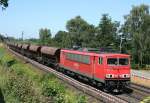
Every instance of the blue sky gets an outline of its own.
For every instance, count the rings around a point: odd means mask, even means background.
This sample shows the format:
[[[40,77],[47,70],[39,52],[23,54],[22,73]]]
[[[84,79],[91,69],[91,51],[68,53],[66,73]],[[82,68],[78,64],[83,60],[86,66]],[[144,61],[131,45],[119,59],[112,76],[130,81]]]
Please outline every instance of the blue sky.
[[[27,38],[37,38],[38,36],[38,32],[40,28],[47,28],[51,29],[51,30],[53,37],[58,30],[66,30],[65,26],[67,21],[76,16],[79,15],[88,22],[88,23],[93,24],[96,26],[98,25],[102,14],[107,13],[111,16],[114,21],[121,21],[122,24],[124,20],[123,16],[129,13],[133,5],[146,4],[150,5],[150,0],[9,0],[9,7],[4,11],[0,11],[0,33],[9,35],[17,38],[21,37],[21,32],[24,31],[24,37]]]

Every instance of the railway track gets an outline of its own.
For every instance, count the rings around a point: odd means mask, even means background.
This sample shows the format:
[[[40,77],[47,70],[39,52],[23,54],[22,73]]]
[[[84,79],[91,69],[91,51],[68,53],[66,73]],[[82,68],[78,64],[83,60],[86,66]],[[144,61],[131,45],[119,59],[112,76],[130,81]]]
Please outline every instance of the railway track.
[[[70,85],[71,85],[76,88],[93,97],[96,98],[96,99],[106,103],[136,103],[140,102],[143,98],[143,96],[141,96],[142,93],[141,94],[134,91],[130,93],[129,92],[128,90],[126,93],[118,95],[114,95],[106,93],[98,89],[84,83],[80,82],[79,81],[72,78],[66,75],[51,68],[39,63],[24,56],[23,56],[20,54],[8,48],[8,50],[20,58],[23,59],[28,62],[42,70],[47,71],[45,72],[50,72],[54,74],[60,79],[66,82]],[[134,87],[136,86],[131,86],[135,89]],[[147,96],[147,94],[143,95],[146,96]],[[140,96],[138,96],[139,94]],[[143,92],[144,94],[144,91]]]
[[[128,100],[129,103],[134,103],[132,102],[137,103],[141,101],[146,97],[150,96],[150,88],[140,85],[133,83],[131,83],[130,87],[129,87],[125,89],[123,94],[119,95],[116,96],[119,98],[121,98],[125,100]]]
[[[133,83],[131,84],[131,88],[145,92],[145,93],[150,95],[150,88],[137,84]]]

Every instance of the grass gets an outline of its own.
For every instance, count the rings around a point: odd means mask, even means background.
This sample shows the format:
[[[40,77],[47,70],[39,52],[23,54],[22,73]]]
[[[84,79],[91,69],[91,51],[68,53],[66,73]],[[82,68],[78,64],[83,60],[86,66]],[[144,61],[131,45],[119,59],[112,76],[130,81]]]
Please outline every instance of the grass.
[[[13,56],[5,50],[3,46],[0,46],[0,87],[2,91],[4,98],[5,102],[8,103],[45,103],[49,102],[58,103],[86,103],[87,101],[87,99],[85,95],[81,94],[80,95],[76,92],[70,89],[52,74],[43,72],[44,71],[39,70],[32,66],[21,61]]]
[[[148,97],[147,97],[143,100],[139,103],[150,103],[150,96]]]

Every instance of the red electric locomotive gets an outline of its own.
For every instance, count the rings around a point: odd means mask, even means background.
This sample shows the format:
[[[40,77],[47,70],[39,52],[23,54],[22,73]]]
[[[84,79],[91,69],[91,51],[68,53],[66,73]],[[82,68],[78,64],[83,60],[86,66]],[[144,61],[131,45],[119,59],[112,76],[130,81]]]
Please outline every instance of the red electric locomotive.
[[[60,63],[60,67],[75,73],[79,75],[83,76],[95,82],[96,83],[100,84],[108,90],[122,90],[122,89],[130,84],[130,56],[125,54],[113,53],[104,53],[96,52],[98,53],[92,52],[83,51],[75,50],[61,50]]]
[[[110,91],[115,90],[124,90],[122,89],[130,84],[130,56],[125,54],[116,53],[112,53],[112,52],[111,49],[108,49],[109,52],[111,52],[111,53],[105,52],[103,48],[99,49],[90,49],[84,48],[86,49],[73,50],[69,50],[51,47],[40,46],[30,45],[31,46],[19,44],[17,45],[8,43],[8,46],[13,50],[24,55],[25,54],[29,57],[36,60],[37,61],[43,63],[47,65],[52,65],[58,69],[56,70],[66,70],[70,73],[79,77],[85,78],[89,80],[93,83],[99,86],[99,85]]]

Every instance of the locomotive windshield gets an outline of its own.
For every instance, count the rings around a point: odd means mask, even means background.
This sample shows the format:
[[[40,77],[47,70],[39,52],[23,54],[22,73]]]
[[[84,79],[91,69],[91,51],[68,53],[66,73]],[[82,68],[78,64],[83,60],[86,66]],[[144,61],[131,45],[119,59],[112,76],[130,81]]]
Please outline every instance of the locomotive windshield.
[[[128,58],[108,58],[107,60],[107,64],[110,65],[128,65],[129,63],[129,62]]]
[[[110,65],[117,65],[118,63],[117,62],[117,58],[108,58],[107,60],[107,64]]]
[[[128,58],[119,58],[119,65],[128,65],[129,63]]]

